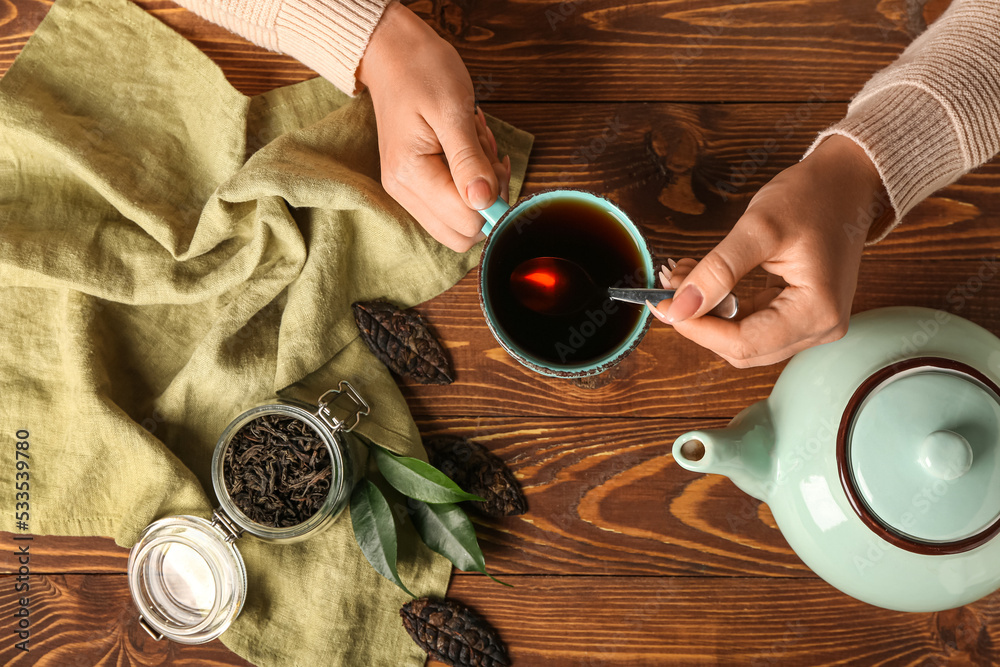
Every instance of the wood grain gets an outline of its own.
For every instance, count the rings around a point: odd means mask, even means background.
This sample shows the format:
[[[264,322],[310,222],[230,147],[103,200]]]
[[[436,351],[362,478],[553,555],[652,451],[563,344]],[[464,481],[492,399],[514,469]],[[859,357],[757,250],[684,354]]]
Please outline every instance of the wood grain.
[[[420,0],[409,5],[456,46],[473,75],[495,84],[498,99],[598,101],[611,99],[672,100],[800,100],[808,98],[812,84],[823,83],[836,99],[848,100],[876,70],[890,63],[925,25],[923,2],[855,0],[818,0],[758,3],[741,0],[672,0],[656,3],[635,3],[624,0],[564,1],[513,0],[505,3],[476,3],[465,0]]]
[[[719,664],[723,665],[818,664],[885,665],[988,665],[1000,662],[1000,594],[958,609],[931,614],[909,614],[882,610],[850,599],[819,580],[776,580],[765,578],[726,578],[724,586],[700,577],[582,577],[508,576],[515,588],[502,590],[483,576],[457,575],[447,593],[480,611],[501,632],[515,664],[560,667]],[[32,579],[30,652],[17,651],[9,637],[0,647],[0,661],[9,666],[174,665],[183,666],[248,665],[216,642],[199,647],[184,647],[168,642],[153,642],[136,623],[124,575],[40,575]],[[18,606],[10,575],[0,577],[0,612],[7,618]]]
[[[741,492],[723,476],[694,474],[680,468],[669,455],[674,438],[689,430],[721,427],[722,421],[647,419],[486,419],[451,418],[419,421],[422,435],[456,435],[473,438],[505,460],[518,478],[527,496],[529,511],[523,516],[494,519],[474,516],[479,539],[491,571],[499,574],[600,575],[632,577],[671,575],[713,577],[743,576],[814,577],[783,540],[766,505]],[[32,544],[32,571],[46,573],[101,572],[125,573],[127,551],[107,540],[37,536]],[[0,561],[3,573],[17,572],[13,548]],[[0,543],[12,544],[9,534],[0,534]]]
[[[422,420],[418,425],[423,435],[458,435],[475,439],[505,460],[523,487],[530,510],[523,516],[493,519],[473,515],[479,539],[491,571],[501,574],[595,574],[625,576],[695,575],[704,576],[812,576],[783,540],[766,506],[740,491],[724,477],[693,474],[678,467],[669,453],[674,439],[689,430],[724,426],[724,421],[649,419],[451,419]],[[38,536],[30,543],[34,573],[125,572],[127,552],[107,539]],[[0,558],[1,573],[17,572],[13,549]],[[0,533],[0,543],[12,544],[11,535]]]
[[[817,133],[843,116],[845,107],[826,84],[815,86],[795,104],[501,104],[501,95],[481,96],[488,111],[536,135],[525,192],[559,186],[580,187],[601,192],[615,200],[645,228],[657,257],[703,256],[734,224],[755,192],[782,169],[798,161]],[[902,227],[870,251],[870,256],[925,260],[932,249],[935,258],[977,258],[1000,245],[1000,227],[994,223],[1000,213],[1000,166],[994,162],[932,197],[913,212]],[[142,5],[197,44],[225,68],[229,64],[240,67],[227,73],[238,88],[244,89],[242,76],[260,80],[260,91],[309,77],[308,70],[288,63],[288,59],[245,44],[240,39],[164,0],[155,0]],[[0,16],[0,73],[5,71],[4,54],[15,53],[50,5],[38,0],[15,0]],[[248,70],[247,62],[258,63],[265,71]],[[451,14],[435,10],[438,21]],[[834,3],[850,11],[849,3]]]
[[[61,574],[70,573],[93,574],[125,573],[129,551],[120,547],[111,539],[106,537],[80,537],[45,535],[33,535],[29,545],[32,572],[46,574]],[[16,573],[18,569],[16,544],[11,533],[0,532],[0,544],[9,546],[0,550],[0,574]]]
[[[811,577],[810,571],[798,560],[779,533],[766,506],[743,493],[723,477],[692,474],[679,467],[669,454],[674,438],[689,430],[724,426],[719,420],[609,419],[505,419],[497,420],[441,419],[418,422],[422,435],[458,435],[475,439],[505,460],[523,486],[529,506],[526,515],[498,519],[475,517],[477,532],[491,570],[506,574],[595,574],[625,576],[698,575],[707,577],[737,575]]]
[[[484,614],[506,640],[516,664],[552,667],[695,665],[880,665],[884,666],[989,665],[1000,663],[1000,595],[995,594],[967,607],[933,614],[911,614],[887,611],[852,600],[819,580],[726,579],[724,585],[700,578],[510,577],[515,587],[497,594],[485,578],[462,575],[454,577],[448,595],[467,602]]]
[[[448,387],[401,386],[423,433],[471,436],[507,460],[527,492],[529,514],[500,520],[475,519],[489,567],[516,587],[505,589],[480,576],[455,575],[448,593],[484,613],[508,641],[515,664],[559,667],[717,664],[987,665],[1000,663],[1000,593],[954,611],[903,615],[853,601],[818,579],[790,551],[767,508],[720,477],[695,475],[680,469],[668,455],[673,438],[689,429],[720,426],[738,411],[769,393],[781,367],[738,371],[656,323],[638,350],[618,368],[588,384],[545,379],[518,366],[492,339],[479,311],[474,274],[419,308],[445,341],[457,369],[457,381]],[[603,0],[476,2],[469,0],[414,0],[407,3],[459,50],[486,110],[536,135],[524,192],[559,186],[590,188],[615,200],[643,226],[658,259],[702,256],[727,234],[759,187],[796,161],[818,132],[841,117],[848,99],[948,5],[948,0],[666,0],[656,3]],[[12,587],[17,564],[9,547],[0,555],[0,665],[248,665],[216,641],[198,648],[151,640],[137,625],[124,574],[128,552],[107,539],[40,536],[32,542],[31,653],[16,651],[10,630],[18,595]],[[1000,333],[1000,297],[992,271],[1000,239],[1000,163],[992,162],[920,205],[887,240],[866,251],[854,310],[904,304],[946,309]],[[267,52],[165,0],[141,0],[140,5],[206,52],[239,91],[251,95],[312,77],[315,73],[287,56]],[[49,8],[50,0],[0,0],[0,75],[5,73]],[[755,273],[739,289],[744,298],[764,283]]]
[[[252,667],[249,663],[231,652],[218,640],[199,646],[185,646],[169,641],[154,641],[137,623],[137,611],[132,602],[125,575],[47,575],[32,573],[28,595],[30,631],[28,652],[16,648],[14,613],[20,608],[19,599],[25,594],[14,591],[14,576],[0,576],[0,615],[3,619],[3,639],[0,645],[0,663],[9,667],[33,666],[48,667],[91,667],[97,665],[114,665],[120,667],[144,666],[199,667],[231,666]]]
[[[783,101],[808,99],[819,84],[833,100],[848,101],[874,72],[890,63],[942,8],[940,1],[924,7],[926,0],[777,0],[765,4],[743,0],[672,0],[656,3],[636,3],[624,0],[566,0],[562,2],[530,0],[478,3],[467,0],[416,0],[406,3],[457,48],[482,96],[495,100],[600,101],[626,99],[656,101]],[[217,62],[237,89],[252,95],[316,75],[289,57],[268,52],[164,0],[142,0],[138,4],[202,49]],[[45,0],[0,0],[0,74],[6,71],[50,5]]]
[[[599,192],[611,198],[643,228],[655,253],[660,259],[705,255],[732,228],[755,193],[782,170],[798,162],[818,133],[842,117],[847,105],[823,102],[817,97],[799,104],[485,104],[485,110],[535,135],[525,187],[526,194],[553,187],[575,187]],[[867,251],[869,258],[927,260],[978,259],[1000,246],[1000,161],[993,161],[923,202],[889,237]],[[844,220],[847,229],[856,221]]]
[[[414,414],[421,417],[466,416],[470,418],[513,416],[584,417],[627,417],[730,418],[752,403],[768,396],[782,365],[737,371],[710,352],[691,343],[666,326],[655,321],[640,345],[598,390],[582,387],[569,380],[544,377],[521,366],[500,347],[488,330],[477,301],[475,271],[449,291],[417,308],[443,337],[455,369],[455,383],[444,386],[417,386],[401,381],[401,387]],[[919,262],[874,259],[863,262],[854,312],[903,304],[944,310],[965,317],[995,333],[1000,333],[1000,278],[992,259]],[[736,291],[742,298],[764,285],[759,275]]]
[[[757,189],[781,170],[795,163],[818,131],[836,120],[844,110],[839,104],[805,105],[742,105],[566,104],[501,104],[489,106],[490,111],[537,135],[525,188],[528,193],[556,186],[582,187],[606,193],[643,227],[659,262],[685,256],[703,257],[732,227]],[[404,387],[412,409],[419,415],[501,416],[505,415],[598,416],[602,415],[728,417],[768,394],[780,368],[737,371],[656,322],[636,352],[600,390],[585,389],[563,380],[544,379],[520,366],[501,349],[486,329],[478,304],[474,272],[454,288],[419,308],[444,334],[457,371],[457,383],[444,387]],[[1000,163],[994,161],[919,205],[887,239],[865,252],[854,312],[892,305],[913,305],[949,310],[1000,334],[1000,307],[993,260],[1000,245]],[[755,274],[736,290],[745,299],[763,286],[763,276]]]

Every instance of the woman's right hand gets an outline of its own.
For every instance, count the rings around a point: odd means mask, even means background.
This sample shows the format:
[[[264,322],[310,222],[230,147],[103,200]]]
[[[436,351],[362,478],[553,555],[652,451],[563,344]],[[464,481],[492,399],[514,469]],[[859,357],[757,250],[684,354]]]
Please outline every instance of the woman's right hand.
[[[836,134],[824,140],[808,157],[777,175],[754,196],[747,209],[724,240],[700,261],[683,259],[667,272],[665,287],[678,289],[674,299],[657,305],[654,314],[685,337],[713,351],[738,368],[776,363],[808,347],[836,340],[846,334],[863,248],[874,216],[889,207],[880,176],[863,150],[854,141]],[[748,272],[759,265],[770,274],[767,288],[742,303],[738,322],[705,316]]]

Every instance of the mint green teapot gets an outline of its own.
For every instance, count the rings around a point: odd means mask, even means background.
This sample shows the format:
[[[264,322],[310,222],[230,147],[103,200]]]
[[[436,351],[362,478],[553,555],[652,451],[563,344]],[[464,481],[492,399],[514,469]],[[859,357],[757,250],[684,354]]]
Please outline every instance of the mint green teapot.
[[[813,571],[841,591],[868,603],[895,610],[921,612],[943,610],[971,602],[1000,589],[1000,339],[975,324],[947,312],[899,306],[855,315],[844,339],[797,354],[782,372],[769,398],[744,410],[724,429],[688,432],[674,441],[673,456],[688,471],[727,475],[742,490],[767,503],[788,544]]]

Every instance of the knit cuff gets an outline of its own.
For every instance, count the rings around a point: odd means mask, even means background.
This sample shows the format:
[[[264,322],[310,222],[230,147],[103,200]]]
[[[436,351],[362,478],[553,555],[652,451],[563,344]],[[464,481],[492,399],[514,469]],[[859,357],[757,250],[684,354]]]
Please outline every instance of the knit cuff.
[[[273,28],[275,18],[280,8],[280,0],[272,2],[260,2],[256,0],[176,0],[177,4],[222,27],[245,38],[261,47],[278,52],[277,37]]]
[[[868,243],[876,243],[886,236],[914,206],[935,191],[954,181],[968,170],[955,124],[942,104],[929,91],[910,83],[901,83],[861,95],[852,102],[845,118],[820,134],[803,157],[808,156],[824,139],[835,134],[850,138],[863,149],[880,174],[895,215],[888,215],[874,222],[868,233]]]
[[[390,0],[284,0],[275,20],[278,50],[294,57],[314,70],[349,95],[354,95],[361,89],[356,79],[356,71],[373,32]]]

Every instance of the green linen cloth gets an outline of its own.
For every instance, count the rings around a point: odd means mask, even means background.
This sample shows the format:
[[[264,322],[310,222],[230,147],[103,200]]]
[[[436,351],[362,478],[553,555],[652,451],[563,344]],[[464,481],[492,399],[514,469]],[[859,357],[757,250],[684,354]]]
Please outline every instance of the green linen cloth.
[[[424,457],[418,434],[396,382],[359,339],[349,304],[382,297],[407,307],[427,300],[455,283],[478,259],[478,249],[460,256],[435,243],[380,186],[375,124],[369,97],[348,98],[320,78],[248,99],[230,86],[219,69],[190,43],[127,0],[58,0],[0,84],[0,356],[2,467],[0,530],[26,532],[15,523],[15,433],[29,430],[30,515],[27,533],[107,536],[128,548],[151,521],[176,513],[208,517],[214,504],[209,471],[213,448],[224,427],[243,410],[278,395],[312,401],[345,378],[374,406],[358,430],[370,439],[401,454]],[[375,573],[359,553],[346,512],[329,531],[294,545],[266,543],[249,536],[236,542],[248,569],[248,598],[243,612],[221,639],[228,647],[259,666],[421,665],[425,658],[402,629],[397,610],[409,598]],[[451,572],[447,561],[412,545],[401,550],[401,576],[416,594],[443,595]],[[512,197],[517,197],[531,144],[531,136],[491,119],[501,152],[512,155]]]

